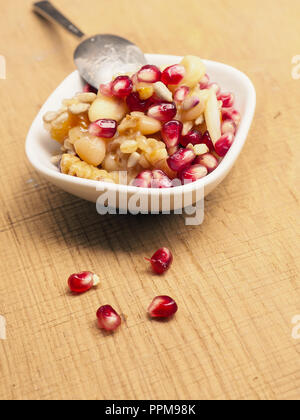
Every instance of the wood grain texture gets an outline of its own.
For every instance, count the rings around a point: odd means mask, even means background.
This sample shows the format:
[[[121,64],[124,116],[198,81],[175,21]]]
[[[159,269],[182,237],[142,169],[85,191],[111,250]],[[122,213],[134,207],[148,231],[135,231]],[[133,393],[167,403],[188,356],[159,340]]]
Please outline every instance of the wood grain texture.
[[[257,113],[245,148],[231,175],[206,199],[206,219],[201,227],[186,227],[182,216],[98,216],[93,205],[72,197],[47,183],[36,174],[25,158],[24,141],[31,122],[44,101],[63,78],[73,70],[72,55],[76,40],[59,28],[44,22],[31,13],[31,0],[15,0],[1,4],[0,53],[7,59],[7,80],[0,80],[0,135],[1,139],[0,170],[0,234],[1,279],[0,284],[0,312],[7,320],[7,341],[0,341],[0,399],[300,399],[300,340],[293,340],[291,318],[300,312],[299,176],[300,82],[291,78],[291,58],[299,53],[299,0],[146,0],[63,0],[54,2],[81,28],[90,33],[115,33],[136,41],[143,50],[150,53],[191,54],[231,64],[246,72],[255,83],[258,95]],[[151,322],[146,318],[145,309],[156,294],[169,294],[178,301],[180,311],[170,323]],[[102,277],[101,287],[81,297],[70,296],[65,289],[69,273],[83,269],[95,270]],[[116,335],[104,335],[95,326],[95,313],[100,304],[110,303],[126,316],[126,321]],[[149,272],[143,258],[162,245],[170,246],[174,253],[174,265],[165,277],[156,277]]]

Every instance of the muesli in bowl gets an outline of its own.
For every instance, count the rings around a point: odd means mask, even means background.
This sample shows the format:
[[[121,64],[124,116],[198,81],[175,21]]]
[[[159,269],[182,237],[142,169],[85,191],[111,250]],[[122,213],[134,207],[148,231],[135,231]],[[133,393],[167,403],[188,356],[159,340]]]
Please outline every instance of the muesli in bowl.
[[[153,65],[145,65],[136,74],[116,76],[110,83],[100,86],[98,92],[86,84],[83,92],[77,93],[73,98],[63,100],[61,109],[44,115],[44,123],[52,138],[61,144],[61,153],[54,158],[62,173],[86,179],[125,184],[148,188],[169,188],[201,179],[215,170],[232,145],[240,120],[240,114],[234,107],[234,94],[222,92],[218,84],[211,82],[201,59],[194,56],[186,56],[180,63],[161,69]]]

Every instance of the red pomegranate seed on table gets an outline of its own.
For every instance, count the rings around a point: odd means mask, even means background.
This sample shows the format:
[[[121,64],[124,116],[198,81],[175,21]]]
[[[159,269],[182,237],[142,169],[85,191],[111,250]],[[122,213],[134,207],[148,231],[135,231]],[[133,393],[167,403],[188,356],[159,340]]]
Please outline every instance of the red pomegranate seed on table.
[[[152,171],[152,175],[151,188],[172,188],[173,185],[171,180],[168,177],[163,171],[157,169]]]
[[[231,133],[225,133],[227,134],[223,134],[220,139],[216,142],[215,146],[215,150],[217,154],[221,157],[223,157],[226,155],[230,148],[233,143],[235,136]]]
[[[161,80],[161,72],[159,68],[153,65],[146,65],[141,68],[137,74],[137,77],[139,82],[151,83],[155,83]]]
[[[127,96],[126,101],[128,107],[131,113],[132,112],[137,112],[135,111],[142,112],[146,112],[148,108],[148,105],[146,101],[142,101],[140,98],[138,93],[134,92]]]
[[[230,133],[235,134],[237,129],[236,125],[233,120],[226,120],[222,122],[221,129],[221,133],[223,134]]]
[[[176,303],[171,297],[167,296],[157,296],[152,302],[149,307],[148,309],[148,313],[150,317],[155,318],[168,318],[175,314],[177,312],[178,308],[177,304]]]
[[[179,177],[183,184],[194,182],[204,177],[208,174],[208,171],[206,167],[200,164],[194,164],[185,168],[179,173]]]
[[[196,157],[194,164],[199,164],[207,168],[208,173],[210,173],[215,170],[218,166],[218,164],[219,164],[217,159],[214,155],[210,153],[207,153]]]
[[[124,98],[128,96],[132,91],[133,89],[133,84],[131,79],[127,76],[118,76],[112,83],[112,90],[113,96],[115,96],[119,98]]]
[[[180,171],[190,164],[192,163],[196,156],[193,150],[190,149],[180,148],[174,155],[170,156],[167,160],[168,165],[172,170],[176,172]]]
[[[144,188],[151,188],[151,184],[153,179],[153,175],[151,170],[145,170],[140,173],[137,176],[134,180],[132,185],[137,187]]]
[[[201,133],[197,130],[196,129],[192,129],[186,135],[181,137],[180,142],[181,145],[185,147],[189,144],[190,144],[194,145],[203,143],[202,141],[202,137]]]
[[[178,88],[177,88],[175,92],[174,93],[174,100],[177,102],[183,102],[189,93],[190,92],[190,88],[186,86],[182,86]]]
[[[113,96],[112,87],[112,82],[108,82],[110,83],[102,84],[100,85],[99,90],[102,95],[106,96],[111,97]]]
[[[86,83],[83,89],[83,92],[88,93],[93,93],[97,94],[98,92],[98,90],[92,86],[90,84]]]
[[[207,88],[209,84],[210,80],[209,76],[206,73],[205,75],[202,79],[199,84],[201,90],[202,89],[207,89]]]
[[[89,133],[94,136],[98,137],[107,138],[112,138],[116,134],[117,128],[117,123],[115,120],[105,119],[101,119],[89,125]]]
[[[148,110],[148,116],[156,119],[162,122],[166,122],[172,120],[175,116],[177,112],[177,109],[174,103],[163,103],[156,105],[152,105]]]
[[[155,252],[151,259],[145,258],[145,259],[151,263],[153,271],[158,274],[162,274],[167,271],[170,267],[173,261],[173,256],[171,252],[168,248],[164,247],[161,248]]]
[[[185,67],[178,64],[167,67],[164,71],[161,76],[161,81],[166,85],[177,85],[183,80],[186,73]]]
[[[109,305],[104,305],[99,308],[96,315],[97,316],[99,328],[103,329],[107,331],[113,331],[117,329],[121,324],[121,318],[115,310]]]
[[[163,125],[161,133],[162,133],[162,138],[168,149],[176,146],[179,144],[182,131],[183,127],[183,125],[180,121],[174,120],[170,120],[172,121],[167,122]]]
[[[207,130],[203,135],[202,138],[201,143],[205,144],[209,149],[210,151],[214,150],[214,146],[209,133]]]
[[[229,92],[230,93],[223,93],[218,96],[218,100],[221,101],[222,101],[222,107],[225,108],[232,108],[234,104],[235,99],[234,94]]]
[[[74,293],[78,293],[79,294],[84,293],[91,289],[93,287],[98,285],[100,281],[98,276],[97,275],[93,273],[88,271],[84,271],[79,273],[73,274],[69,277],[68,282],[69,287],[72,292]]]

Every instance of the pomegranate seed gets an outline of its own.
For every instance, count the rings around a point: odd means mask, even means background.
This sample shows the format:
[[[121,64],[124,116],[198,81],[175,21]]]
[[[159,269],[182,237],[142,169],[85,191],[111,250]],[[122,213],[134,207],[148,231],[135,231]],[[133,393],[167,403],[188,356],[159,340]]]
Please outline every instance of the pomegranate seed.
[[[133,186],[134,186],[142,188],[151,188],[151,184],[153,179],[153,175],[151,170],[144,170],[135,178],[133,182]]]
[[[134,111],[142,112],[146,112],[148,107],[147,102],[141,100],[138,93],[132,93],[126,98],[126,102],[130,112],[136,112]]]
[[[163,125],[161,133],[162,133],[162,138],[166,145],[168,149],[171,148],[175,147],[179,144],[181,133],[182,133],[183,125],[180,121],[174,120],[170,120],[172,121],[167,122]]]
[[[173,146],[175,147],[167,148],[167,149],[169,156],[173,155],[174,154],[179,150],[179,146]]]
[[[217,96],[221,93],[221,89],[219,85],[216,83],[211,83],[205,88],[209,89],[213,89],[215,92]]]
[[[218,161],[216,157],[212,154],[211,153],[207,153],[196,157],[194,164],[198,164],[203,166],[207,168],[208,173],[210,173],[215,170],[218,166]]]
[[[240,113],[236,110],[232,108],[223,108],[222,111],[222,117],[223,121],[229,120],[233,120],[233,121],[236,125],[236,127],[238,127],[240,123],[241,119],[241,117]]]
[[[155,94],[153,95],[148,99],[147,98],[146,105],[147,111],[151,106],[155,105],[159,105],[165,102],[166,101],[163,101]]]
[[[153,318],[166,318],[170,317],[176,313],[178,309],[178,307],[176,303],[171,297],[167,296],[159,296],[155,298],[154,299],[148,309],[148,314]]]
[[[144,188],[169,188],[173,187],[173,186],[172,182],[164,172],[160,170],[145,170],[140,173],[135,179],[132,185],[137,187]]]
[[[152,176],[153,178],[151,184],[151,188],[172,188],[173,186],[172,182],[164,172],[160,170],[153,170],[152,172]]]
[[[206,167],[200,164],[195,164],[185,168],[180,172],[179,177],[181,180],[183,184],[191,182],[194,182],[204,177],[208,174],[208,171]]]
[[[132,92],[133,88],[133,84],[131,79],[127,76],[118,76],[112,83],[112,90],[113,96],[119,97],[120,98],[124,98],[126,97]]]
[[[132,81],[134,85],[137,85],[139,83],[138,79],[138,75],[136,72],[131,78]]]
[[[193,129],[194,130],[190,130],[187,135],[181,137],[181,138],[180,142],[182,146],[187,147],[188,144],[196,145],[197,144],[201,144],[202,142],[202,137],[201,133],[197,130]]]
[[[86,83],[83,89],[83,92],[88,93],[93,93],[97,94],[98,92],[98,90],[92,86],[90,84]]]
[[[176,107],[174,103],[162,103],[160,104],[151,106],[148,111],[148,116],[149,116],[158,120],[162,122],[166,122],[172,120],[175,116],[177,112],[177,111]]]
[[[151,83],[155,83],[161,80],[161,72],[159,68],[153,65],[145,65],[147,66],[143,66],[137,74],[138,81],[141,82]]]
[[[76,274],[72,274],[69,278],[68,280],[68,284],[70,289],[73,293],[77,293],[79,294],[84,293],[91,289],[93,287],[98,285],[100,281],[98,276],[93,273],[88,271],[84,271]]]
[[[101,94],[105,96],[111,97],[113,96],[112,87],[112,83],[114,82],[110,82],[106,84],[101,84],[99,89]]]
[[[222,114],[222,119],[223,121],[232,120],[232,109],[229,109],[223,108],[221,112]]]
[[[164,247],[162,248],[161,248],[155,252],[151,259],[146,259],[146,260],[151,262],[152,268],[154,272],[158,274],[162,274],[167,271],[170,267],[173,261],[173,256],[171,252],[168,248]]]
[[[235,134],[237,129],[236,125],[233,120],[226,120],[222,122],[221,129],[222,134],[230,133]]]
[[[207,89],[207,88],[209,84],[210,80],[209,76],[206,73],[205,75],[202,79],[199,84],[201,90],[202,89]]]
[[[222,101],[223,107],[224,108],[231,108],[234,104],[234,102],[235,98],[233,93],[223,93],[218,96],[218,100],[221,101]]]
[[[89,133],[94,136],[98,137],[107,138],[112,138],[116,134],[117,128],[117,123],[115,120],[105,119],[101,119],[89,125]]]
[[[117,329],[121,324],[121,319],[117,312],[109,305],[104,305],[99,308],[96,315],[97,315],[98,322],[99,328],[103,329],[107,331],[113,331]]]
[[[196,156],[193,150],[189,149],[181,148],[183,149],[180,149],[173,155],[168,158],[167,161],[168,164],[171,169],[176,172],[180,171],[190,164],[194,160]]]
[[[210,135],[208,131],[207,131],[203,134],[201,143],[205,144],[209,149],[210,151],[214,150],[213,142],[212,141]]]
[[[174,100],[177,102],[183,102],[189,93],[190,92],[190,88],[186,86],[180,86],[174,93]]]
[[[191,97],[187,97],[182,104],[182,109],[186,111],[187,111],[197,106],[200,102],[199,98],[198,98],[194,96],[189,96]]]
[[[227,134],[223,134],[220,139],[216,142],[215,147],[216,153],[221,157],[225,156],[233,143],[234,139],[234,135],[231,133],[225,133]]]
[[[232,119],[236,125],[238,127],[240,123],[241,119],[241,115],[240,114],[237,110],[233,109],[232,112]]]
[[[183,80],[186,73],[185,67],[177,64],[178,65],[173,65],[166,68],[163,72],[161,76],[161,81],[166,85],[177,85]]]

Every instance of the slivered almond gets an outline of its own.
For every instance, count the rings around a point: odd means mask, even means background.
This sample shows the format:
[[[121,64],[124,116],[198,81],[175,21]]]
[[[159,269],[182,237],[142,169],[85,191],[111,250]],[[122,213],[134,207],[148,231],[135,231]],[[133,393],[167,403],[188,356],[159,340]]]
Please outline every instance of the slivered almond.
[[[77,104],[73,104],[69,107],[69,111],[73,114],[76,115],[81,114],[88,111],[90,107],[90,104],[82,103],[78,103]]]
[[[188,134],[189,132],[193,127],[193,123],[192,121],[188,121],[184,123],[183,126],[182,135],[184,136]]]
[[[46,113],[43,117],[44,122],[46,123],[50,123],[56,119],[59,115],[59,113],[57,112],[50,111]]]
[[[82,103],[92,103],[97,97],[97,95],[95,93],[91,92],[88,92],[84,93],[80,93],[76,95],[76,98]]]
[[[167,87],[164,83],[160,82],[156,82],[153,86],[154,86],[154,91],[158,97],[168,102],[172,102],[173,101],[173,97],[172,93]]]
[[[207,127],[208,130],[212,141],[214,145],[220,139],[221,135],[221,118],[219,106],[216,94],[212,89],[209,96],[209,97],[207,101],[204,116],[205,114],[205,119]]]

